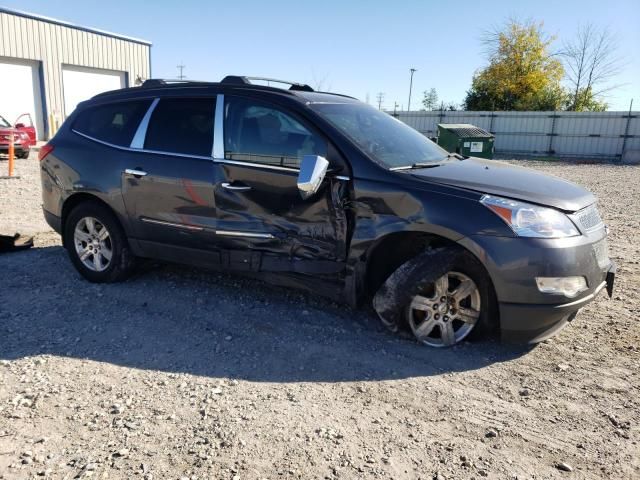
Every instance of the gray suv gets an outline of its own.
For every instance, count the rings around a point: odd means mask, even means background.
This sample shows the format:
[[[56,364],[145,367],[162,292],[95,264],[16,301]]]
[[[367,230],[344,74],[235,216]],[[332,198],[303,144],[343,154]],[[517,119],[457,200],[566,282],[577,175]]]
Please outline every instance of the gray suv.
[[[450,346],[476,335],[499,331],[504,339],[536,343],[559,331],[604,288],[612,292],[615,267],[608,257],[605,229],[592,194],[577,185],[519,167],[449,153],[393,117],[346,96],[313,91],[308,85],[270,80],[286,88],[258,85],[255,78],[230,76],[217,83],[147,80],[142,86],[103,93],[81,104],[40,152],[44,214],[49,224],[61,234],[70,259],[82,276],[93,282],[123,281],[133,270],[137,258],[151,258],[251,274],[283,286],[302,288],[355,306],[371,304],[384,324],[392,330],[409,329],[420,342],[432,346]]]

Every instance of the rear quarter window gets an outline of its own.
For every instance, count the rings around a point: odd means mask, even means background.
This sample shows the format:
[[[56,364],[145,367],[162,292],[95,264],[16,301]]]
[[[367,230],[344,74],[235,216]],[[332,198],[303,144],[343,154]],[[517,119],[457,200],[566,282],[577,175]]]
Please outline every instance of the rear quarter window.
[[[73,124],[72,129],[88,136],[114,145],[129,147],[140,122],[151,104],[151,100],[137,100],[139,101],[120,102],[90,107],[80,112]]]

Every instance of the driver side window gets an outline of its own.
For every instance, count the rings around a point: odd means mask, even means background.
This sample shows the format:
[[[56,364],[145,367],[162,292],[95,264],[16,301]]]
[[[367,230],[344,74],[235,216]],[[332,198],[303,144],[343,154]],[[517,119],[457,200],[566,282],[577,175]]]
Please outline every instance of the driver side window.
[[[299,168],[302,157],[311,154],[326,157],[327,153],[327,142],[319,136],[313,133],[292,116],[277,108],[254,100],[236,97],[228,97],[225,103],[224,143],[225,159],[285,167]]]

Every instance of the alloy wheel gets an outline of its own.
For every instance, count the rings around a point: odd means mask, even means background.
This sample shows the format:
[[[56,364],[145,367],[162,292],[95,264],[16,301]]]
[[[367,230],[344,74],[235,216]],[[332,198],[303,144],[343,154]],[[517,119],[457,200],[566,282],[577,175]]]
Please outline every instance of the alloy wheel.
[[[113,254],[113,247],[110,234],[105,225],[97,219],[93,217],[83,217],[77,222],[74,232],[74,243],[76,252],[83,265],[90,270],[98,272],[106,270],[110,265]]]
[[[427,287],[424,292],[413,297],[407,310],[409,324],[414,334],[419,341],[427,345],[435,347],[446,347],[459,343],[472,331],[478,321],[481,310],[481,298],[479,290],[474,281],[463,273],[451,271],[438,278],[435,282]]]

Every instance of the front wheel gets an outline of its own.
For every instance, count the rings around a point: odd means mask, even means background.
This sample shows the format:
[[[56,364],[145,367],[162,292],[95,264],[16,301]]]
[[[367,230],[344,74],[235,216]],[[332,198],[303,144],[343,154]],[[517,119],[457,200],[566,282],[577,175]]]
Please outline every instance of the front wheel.
[[[480,290],[474,281],[464,273],[453,271],[449,271],[430,284],[418,294],[414,296],[406,310],[407,321],[417,340],[429,346],[438,347],[450,346],[460,342],[468,336],[474,329],[479,321],[483,306]]]
[[[65,245],[70,258],[75,267],[82,276],[91,282],[100,283],[118,282],[127,278],[133,270],[134,264],[134,258],[130,252],[125,234],[114,215],[105,207],[97,203],[89,202],[78,205],[71,211],[65,223]]]
[[[447,347],[455,345],[466,339],[489,333],[497,326],[497,304],[491,280],[481,264],[470,254],[457,248],[443,248],[426,252],[407,262],[391,275],[374,298],[374,306],[384,324],[394,331],[403,325],[409,328],[418,341],[431,347]]]

